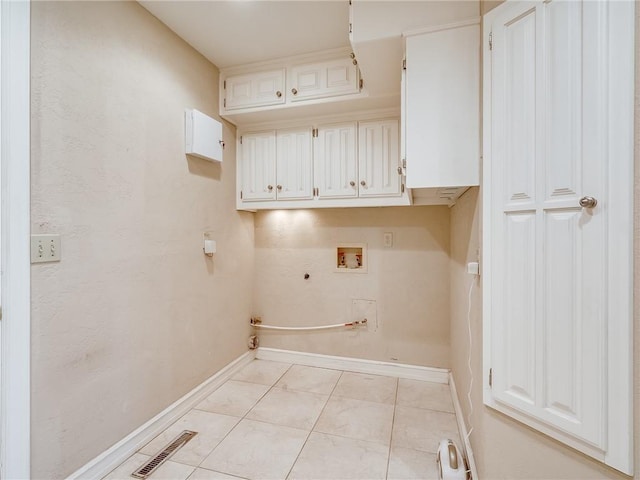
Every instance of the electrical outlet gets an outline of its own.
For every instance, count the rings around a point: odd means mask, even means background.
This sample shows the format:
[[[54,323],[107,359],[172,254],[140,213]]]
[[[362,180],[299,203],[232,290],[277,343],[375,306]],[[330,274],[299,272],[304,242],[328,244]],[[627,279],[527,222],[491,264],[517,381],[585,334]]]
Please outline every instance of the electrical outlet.
[[[383,235],[383,245],[385,248],[389,248],[393,246],[393,233],[391,232],[385,232]]]
[[[61,242],[59,234],[49,234],[47,235],[31,235],[31,263],[57,262],[61,260]]]
[[[479,263],[477,262],[469,262],[467,265],[467,273],[473,275],[479,276],[480,275],[479,268]]]

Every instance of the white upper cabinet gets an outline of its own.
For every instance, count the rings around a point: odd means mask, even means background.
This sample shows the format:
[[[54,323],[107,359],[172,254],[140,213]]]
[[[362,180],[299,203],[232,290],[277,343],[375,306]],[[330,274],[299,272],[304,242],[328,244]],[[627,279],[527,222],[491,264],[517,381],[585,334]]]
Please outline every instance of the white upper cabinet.
[[[632,401],[632,300],[633,184],[634,2],[537,0],[524,2],[506,1],[485,17],[483,212],[483,301],[485,325],[485,403],[629,475],[633,474]]]
[[[244,202],[266,202],[280,200],[303,200],[313,198],[313,185],[311,129],[294,129],[241,134],[240,139],[238,165],[238,184],[240,200]]]
[[[356,122],[324,126],[320,126],[315,141],[315,183],[318,189],[318,195],[319,199],[328,198],[353,198],[358,196],[358,182],[356,141],[357,127]]]
[[[276,200],[276,135],[274,130],[264,132],[245,134],[240,137],[238,175],[240,194],[243,201],[247,202]]]
[[[237,208],[241,210],[292,208],[319,208],[411,205],[411,199],[402,184],[403,178],[399,158],[399,120],[395,119],[367,120],[318,125],[317,127],[290,128],[254,133],[241,133],[237,166],[238,189]],[[441,201],[432,203],[447,204]]]
[[[358,134],[359,197],[373,196],[400,196],[401,189],[402,172],[399,159],[399,126],[397,120],[388,120],[384,121],[360,122]]]
[[[370,99],[367,93],[363,92],[359,68],[354,55],[350,48],[341,48],[332,50],[223,69],[220,73],[219,90],[221,99],[220,106],[220,115],[234,124],[248,126],[276,122],[351,112],[355,109],[380,108],[379,102]]]
[[[285,72],[283,68],[275,70],[241,75],[229,76],[222,80],[223,100],[222,110],[229,110],[283,104],[285,101],[284,88],[285,90]]]
[[[357,63],[351,58],[343,58],[336,60],[294,66],[289,69],[289,84],[288,92],[291,101],[296,101],[358,93],[359,89],[359,77]]]
[[[312,131],[309,127],[302,129],[280,130],[276,131],[276,175],[277,179],[276,192],[277,200],[300,200],[313,198],[313,178]]]
[[[428,31],[406,37],[406,66],[403,105],[403,124],[406,160],[406,184],[408,188],[422,188],[472,186],[479,184],[479,71],[479,48],[480,34],[479,25],[474,21]]]

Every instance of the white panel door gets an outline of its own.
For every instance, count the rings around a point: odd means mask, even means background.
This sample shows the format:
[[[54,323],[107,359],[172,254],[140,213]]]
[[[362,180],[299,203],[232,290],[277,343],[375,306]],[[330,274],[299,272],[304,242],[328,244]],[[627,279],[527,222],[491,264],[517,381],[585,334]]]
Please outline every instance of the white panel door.
[[[289,88],[289,100],[296,101],[355,93],[359,91],[358,69],[350,57],[337,60],[295,66],[290,69]]]
[[[276,148],[277,200],[290,200],[313,199],[313,191],[312,132],[310,128],[278,130],[276,134],[277,139]]]
[[[486,49],[489,106],[485,159],[485,242],[486,278],[485,317],[490,323],[491,404],[602,460],[612,440],[608,434],[608,402],[617,400],[607,392],[609,335],[611,318],[607,311],[607,296],[612,274],[606,253],[611,241],[611,197],[606,177],[612,166],[607,148],[611,139],[606,127],[609,113],[606,78],[609,55],[599,47],[611,2],[552,1],[510,2],[491,16],[490,31],[491,50]],[[618,248],[628,248],[628,239],[621,238]]]
[[[285,85],[285,74],[283,69],[254,73],[243,75],[230,76],[223,80],[223,89],[225,93],[224,100],[224,109],[229,110],[261,106],[281,104],[285,101],[284,89]]]
[[[357,130],[355,122],[336,125],[322,126],[318,127],[318,134],[314,146],[314,174],[315,184],[318,189],[318,198],[349,198],[358,196],[358,182],[356,139]]]
[[[242,201],[263,201],[276,199],[276,136],[275,131],[243,134],[241,137],[239,150],[241,196]]]
[[[399,153],[399,128],[397,120],[360,122],[358,132],[358,149],[359,197],[397,196],[401,194],[401,176]]]

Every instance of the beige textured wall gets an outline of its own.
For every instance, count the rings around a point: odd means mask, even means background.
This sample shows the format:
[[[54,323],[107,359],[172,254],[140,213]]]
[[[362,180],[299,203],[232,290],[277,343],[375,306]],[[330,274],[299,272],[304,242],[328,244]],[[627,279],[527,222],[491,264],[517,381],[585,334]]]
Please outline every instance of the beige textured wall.
[[[481,202],[479,189],[472,189],[464,195],[451,211],[451,326],[452,370],[465,415],[470,412],[466,397],[469,387],[470,376],[467,365],[469,348],[467,316],[467,297],[470,284],[474,282],[471,319],[472,341],[471,357],[474,382],[472,391],[473,411],[470,424],[473,428],[471,440],[480,477],[485,480],[510,479],[627,479],[630,478],[552,439],[484,406],[482,402],[482,319],[481,284],[466,274],[466,263],[477,258],[481,232],[480,216]],[[640,39],[637,38],[636,57],[636,146],[635,255],[635,306],[634,313],[635,335],[634,341],[635,355],[635,419],[634,426],[636,442],[640,436],[640,312],[638,300],[640,297],[640,247],[637,242],[640,232],[640,104],[639,98],[640,86],[638,71],[640,64]],[[640,443],[635,444],[636,479],[640,479]],[[501,2],[483,2],[483,14]],[[637,8],[636,31],[640,31],[639,12]]]
[[[227,124],[224,131],[227,147],[222,166],[196,159],[187,159],[183,153],[183,109],[189,106],[216,116],[218,70],[135,2],[33,2],[32,11],[32,233],[60,233],[62,240],[62,262],[32,266],[32,479],[64,478],[246,351],[253,265],[253,215],[235,212],[235,131]],[[202,255],[202,232],[214,231],[219,253],[213,262]]]
[[[390,208],[335,209],[258,212],[255,219],[256,255],[254,294],[254,313],[262,316],[265,324],[307,326],[346,322],[350,320],[352,299],[376,300],[378,329],[375,333],[371,325],[367,331],[326,331],[322,332],[277,334],[260,331],[261,346],[326,354],[441,367],[449,367],[449,211],[447,207],[398,207]],[[335,247],[340,242],[367,243],[369,253],[368,274],[335,273]],[[383,232],[392,232],[394,236],[393,248],[383,248]],[[310,275],[309,281],[302,278],[307,271]]]

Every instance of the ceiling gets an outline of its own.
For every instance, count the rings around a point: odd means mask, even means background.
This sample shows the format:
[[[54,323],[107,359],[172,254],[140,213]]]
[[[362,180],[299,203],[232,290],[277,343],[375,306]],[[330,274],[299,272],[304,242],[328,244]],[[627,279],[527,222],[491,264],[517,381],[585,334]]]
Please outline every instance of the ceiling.
[[[269,0],[199,1],[176,0],[170,1],[141,0],[140,4],[219,68],[269,60],[283,57],[349,46],[348,26],[349,14],[347,1],[273,1]]]

